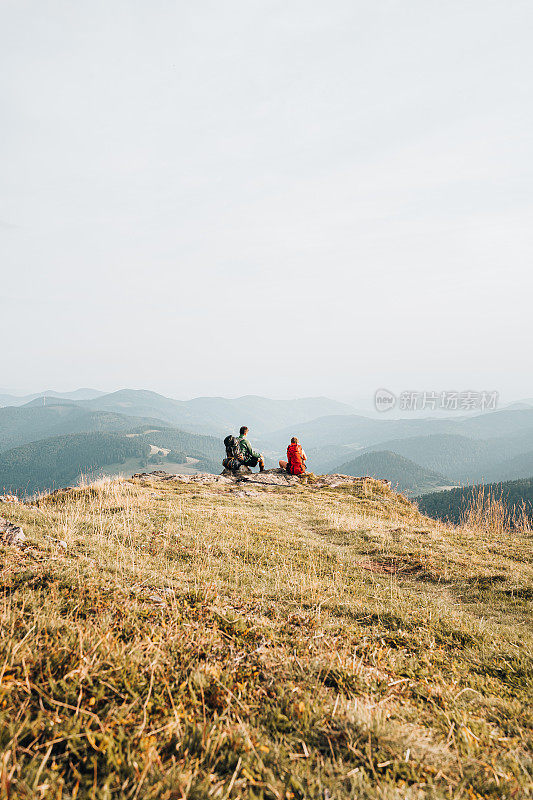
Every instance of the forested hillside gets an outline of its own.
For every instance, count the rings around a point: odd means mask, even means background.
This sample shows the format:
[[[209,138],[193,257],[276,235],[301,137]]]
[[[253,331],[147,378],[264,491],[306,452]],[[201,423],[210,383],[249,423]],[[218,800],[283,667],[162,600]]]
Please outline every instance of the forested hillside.
[[[484,499],[503,503],[509,516],[521,519],[524,513],[533,520],[533,477],[514,481],[494,483],[485,485],[478,485],[425,494],[417,498],[418,505],[421,511],[428,516],[457,524],[461,521],[468,509]]]
[[[50,488],[57,488],[76,481],[80,475],[93,472],[99,468],[112,463],[123,463],[126,459],[134,457],[145,458],[150,451],[149,445],[141,437],[128,437],[116,434],[86,433],[54,437],[25,445],[0,454],[0,492],[5,491],[28,494]]]
[[[156,446],[184,453],[190,457],[204,459],[211,462],[216,462],[219,472],[222,468],[221,462],[225,454],[223,443],[219,438],[191,433],[173,428],[164,427],[146,432],[143,428],[133,431],[128,435],[140,435],[144,441]]]
[[[445,474],[458,483],[478,483],[484,480],[503,480],[527,476],[533,473],[526,460],[519,458],[514,463],[510,461],[528,449],[533,450],[533,428],[526,428],[521,433],[495,437],[488,439],[478,439],[455,434],[438,434],[391,440],[371,447],[366,451],[390,450],[412,460],[422,466]],[[533,463],[530,452],[529,463]],[[511,474],[506,474],[506,467]]]
[[[451,485],[451,480],[442,475],[424,468],[404,457],[389,451],[366,453],[343,464],[330,472],[356,476],[370,476],[390,480],[393,487],[408,494],[415,494],[434,488]]]
[[[509,481],[533,475],[533,450],[527,452],[523,452],[515,456],[496,463],[487,469],[486,476],[487,480],[498,480]]]
[[[79,433],[118,433],[125,432],[144,425],[146,429],[161,423],[157,420],[132,417],[118,413],[101,411],[89,411],[73,403],[61,400],[59,403],[42,406],[28,405],[21,407],[8,407],[0,408],[0,452],[28,443],[56,436]]]

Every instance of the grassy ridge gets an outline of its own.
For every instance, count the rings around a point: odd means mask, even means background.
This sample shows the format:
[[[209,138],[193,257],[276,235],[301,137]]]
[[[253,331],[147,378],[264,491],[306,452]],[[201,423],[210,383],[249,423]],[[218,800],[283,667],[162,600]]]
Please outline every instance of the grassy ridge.
[[[1,775],[0,797],[123,798],[391,798],[494,798],[531,796],[531,679],[533,663],[530,632],[531,540],[522,532],[499,536],[448,528],[423,518],[409,503],[375,482],[366,488],[295,489],[136,483],[114,481],[45,501],[38,510],[0,506],[13,522],[23,523],[32,543],[25,551],[7,553],[3,563],[0,710]],[[50,533],[66,541],[67,551],[55,546]]]

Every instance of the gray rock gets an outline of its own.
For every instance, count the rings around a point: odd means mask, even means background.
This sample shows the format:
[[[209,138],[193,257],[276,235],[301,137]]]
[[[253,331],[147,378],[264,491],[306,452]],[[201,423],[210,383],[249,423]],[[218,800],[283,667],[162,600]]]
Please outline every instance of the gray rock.
[[[24,533],[21,527],[14,525],[0,516],[0,544],[6,546],[15,546],[20,547],[25,542],[26,538]]]
[[[279,468],[267,469],[262,472],[254,472],[247,467],[243,466],[235,473],[225,469],[219,476],[208,473],[197,473],[192,475],[170,474],[160,470],[149,473],[139,473],[131,476],[135,479],[158,481],[165,481],[170,480],[182,483],[188,483],[208,485],[217,483],[229,485],[241,482],[269,485],[290,486],[305,485],[311,490],[327,487],[333,488],[343,485],[362,485],[383,484],[389,488],[391,487],[390,481],[366,476],[350,476],[337,474],[329,475],[315,475],[308,473],[301,476],[294,476]]]
[[[253,474],[252,470],[248,466],[242,465],[237,470],[233,471],[229,469],[225,468],[221,474],[223,476],[232,478],[247,475]]]

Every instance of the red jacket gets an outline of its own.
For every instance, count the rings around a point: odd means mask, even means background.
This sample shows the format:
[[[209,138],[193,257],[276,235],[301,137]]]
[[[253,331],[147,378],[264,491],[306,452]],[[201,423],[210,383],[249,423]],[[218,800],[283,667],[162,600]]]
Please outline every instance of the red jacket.
[[[302,449],[301,445],[291,443],[287,449],[288,466],[287,471],[292,474],[298,475],[303,473],[306,469],[302,454]]]

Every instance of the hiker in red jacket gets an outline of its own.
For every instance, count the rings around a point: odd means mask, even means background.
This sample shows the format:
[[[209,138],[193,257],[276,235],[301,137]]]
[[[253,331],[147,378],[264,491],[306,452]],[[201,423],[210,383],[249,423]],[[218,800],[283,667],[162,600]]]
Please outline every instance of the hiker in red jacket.
[[[306,455],[302,447],[298,442],[297,437],[291,437],[291,443],[287,449],[287,461],[281,460],[278,462],[281,469],[286,470],[289,474],[300,475],[306,471]]]

